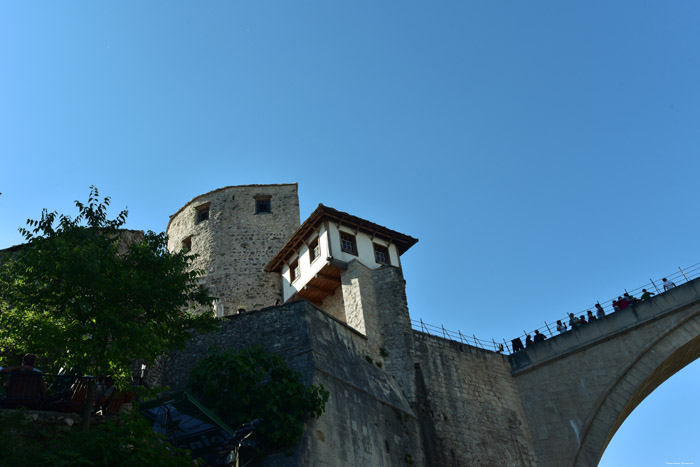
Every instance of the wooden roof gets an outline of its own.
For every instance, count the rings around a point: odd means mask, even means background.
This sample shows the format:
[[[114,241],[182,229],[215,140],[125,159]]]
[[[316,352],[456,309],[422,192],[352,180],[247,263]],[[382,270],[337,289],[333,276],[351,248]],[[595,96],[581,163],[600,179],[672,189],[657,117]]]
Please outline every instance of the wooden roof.
[[[416,243],[418,239],[412,237],[338,210],[320,204],[317,208],[301,225],[278,252],[272,260],[264,267],[264,271],[271,272],[279,272],[287,259],[297,251],[300,246],[313,232],[317,231],[320,223],[326,220],[331,220],[342,225],[348,226],[371,235],[385,239],[393,243],[397,246],[400,256]]]

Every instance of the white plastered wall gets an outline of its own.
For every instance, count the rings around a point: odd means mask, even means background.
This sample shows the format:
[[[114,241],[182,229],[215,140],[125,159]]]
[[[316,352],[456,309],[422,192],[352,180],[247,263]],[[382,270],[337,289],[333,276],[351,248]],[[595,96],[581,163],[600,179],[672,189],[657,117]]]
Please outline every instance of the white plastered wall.
[[[290,267],[286,264],[282,267],[283,299],[285,302],[314,277],[315,274],[319,272],[326,263],[327,258],[330,256],[328,244],[328,233],[324,225],[320,225],[318,233],[314,233],[305,239],[307,244],[301,246],[297,254],[291,257],[287,260],[289,264],[293,263],[296,259],[299,259],[300,275],[293,283],[290,283]],[[308,244],[318,237],[319,239],[320,255],[311,263]]]
[[[376,269],[384,265],[375,261],[373,243],[387,247],[390,256],[391,266],[400,266],[398,251],[395,244],[387,242],[383,239],[375,237],[373,241],[371,236],[363,232],[359,231],[355,235],[355,231],[349,227],[343,226],[339,228],[337,223],[329,223],[331,247],[333,257],[346,262],[357,260],[370,269]],[[341,231],[355,236],[357,250],[358,254],[357,256],[341,251],[340,233]]]

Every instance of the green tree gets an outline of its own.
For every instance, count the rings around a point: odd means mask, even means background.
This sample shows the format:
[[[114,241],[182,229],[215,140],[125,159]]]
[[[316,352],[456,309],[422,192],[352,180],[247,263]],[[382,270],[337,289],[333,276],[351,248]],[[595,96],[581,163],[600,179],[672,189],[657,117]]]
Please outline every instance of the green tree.
[[[114,220],[107,217],[108,197],[100,200],[98,190],[92,186],[87,204],[75,201],[79,213],[75,218],[43,210],[40,220],[27,220],[27,227],[20,230],[28,242],[25,247],[0,260],[0,349],[3,355],[30,352],[39,354],[44,370],[55,371],[61,366],[78,368],[92,375],[112,374],[119,383],[126,381],[134,361],[140,359],[151,361],[171,348],[182,348],[191,334],[190,329],[204,330],[213,326],[212,317],[203,315],[197,316],[187,309],[194,304],[204,305],[212,302],[207,292],[198,282],[199,273],[190,269],[192,254],[166,252],[166,235],[149,232],[134,240],[133,232],[122,230],[128,211],[122,210]]]
[[[104,466],[131,466],[135,467],[154,465],[161,467],[190,467],[201,464],[195,463],[188,453],[167,443],[162,435],[155,433],[149,423],[138,414],[123,414],[119,421],[108,420],[87,432],[76,427],[59,426],[29,419],[20,411],[14,411],[3,415],[0,421],[0,451],[2,455],[1,465],[8,467],[43,466],[51,467]]]
[[[274,452],[293,448],[299,440],[303,432],[304,423],[308,417],[318,418],[323,412],[329,395],[323,386],[305,385],[300,381],[301,375],[288,367],[286,363],[279,355],[265,352],[259,345],[239,352],[229,349],[212,352],[198,363],[191,373],[188,388],[204,405],[214,410],[228,424],[234,428],[256,419],[264,420],[253,436],[260,445],[263,452]]]

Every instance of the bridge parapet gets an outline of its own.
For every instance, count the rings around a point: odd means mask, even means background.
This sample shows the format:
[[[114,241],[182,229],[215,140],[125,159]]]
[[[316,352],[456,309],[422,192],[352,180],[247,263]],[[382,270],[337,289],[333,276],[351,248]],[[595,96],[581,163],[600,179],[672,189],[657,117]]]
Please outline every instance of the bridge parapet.
[[[542,466],[596,466],[613,435],[631,412],[657,387],[682,368],[700,357],[700,279],[696,279],[646,301],[530,347],[509,357],[511,369],[533,439],[537,456]]]
[[[625,309],[605,316],[575,329],[570,329],[566,332],[530,346],[509,356],[513,377],[526,372],[597,345],[606,340],[612,339],[629,332],[652,321],[660,319],[700,300],[700,277],[659,294],[644,302],[640,302]]]

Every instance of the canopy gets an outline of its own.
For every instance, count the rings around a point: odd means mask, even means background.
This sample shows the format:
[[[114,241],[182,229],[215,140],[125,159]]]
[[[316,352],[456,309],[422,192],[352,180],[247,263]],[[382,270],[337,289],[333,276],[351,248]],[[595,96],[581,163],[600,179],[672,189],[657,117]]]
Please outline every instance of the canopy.
[[[170,394],[166,396],[140,405],[141,414],[153,423],[153,430],[164,435],[170,443],[180,448],[189,450],[194,458],[201,458],[209,465],[223,465],[225,456],[221,456],[217,453],[224,448],[233,437],[234,431],[187,392],[184,391]]]

